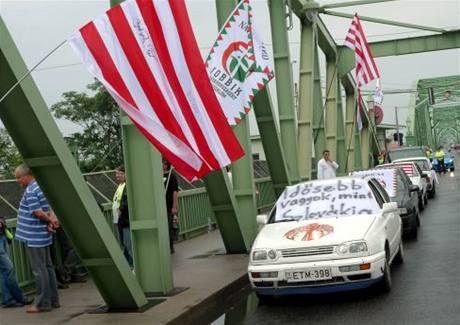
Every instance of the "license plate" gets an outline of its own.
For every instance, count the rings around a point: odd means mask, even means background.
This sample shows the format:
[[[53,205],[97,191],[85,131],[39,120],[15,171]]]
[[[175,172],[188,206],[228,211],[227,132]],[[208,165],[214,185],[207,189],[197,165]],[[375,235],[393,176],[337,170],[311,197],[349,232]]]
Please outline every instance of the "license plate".
[[[317,268],[313,269],[303,270],[289,271],[285,272],[285,277],[287,282],[300,282],[309,281],[326,280],[332,278],[332,273],[330,268]]]

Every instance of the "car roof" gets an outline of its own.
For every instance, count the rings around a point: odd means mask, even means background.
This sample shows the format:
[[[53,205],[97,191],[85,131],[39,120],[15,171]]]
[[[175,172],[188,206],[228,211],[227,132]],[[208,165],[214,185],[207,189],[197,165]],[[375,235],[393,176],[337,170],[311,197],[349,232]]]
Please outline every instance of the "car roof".
[[[396,159],[392,161],[393,163],[402,162],[406,162],[410,161],[419,160],[429,161],[430,160],[426,157],[412,157],[408,158],[404,158]]]

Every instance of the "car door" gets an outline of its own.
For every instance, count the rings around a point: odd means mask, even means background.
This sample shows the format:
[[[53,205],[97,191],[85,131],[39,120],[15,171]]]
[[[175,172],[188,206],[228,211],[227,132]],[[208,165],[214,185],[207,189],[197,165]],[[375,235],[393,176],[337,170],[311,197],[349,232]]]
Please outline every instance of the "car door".
[[[400,213],[392,212],[384,215],[384,219],[386,236],[389,242],[390,246],[390,254],[392,257],[398,248],[401,237],[401,222],[399,214]],[[381,186],[379,182],[375,180],[370,180],[369,185],[372,190],[377,201],[382,209],[384,203],[389,203],[390,199],[385,189]]]

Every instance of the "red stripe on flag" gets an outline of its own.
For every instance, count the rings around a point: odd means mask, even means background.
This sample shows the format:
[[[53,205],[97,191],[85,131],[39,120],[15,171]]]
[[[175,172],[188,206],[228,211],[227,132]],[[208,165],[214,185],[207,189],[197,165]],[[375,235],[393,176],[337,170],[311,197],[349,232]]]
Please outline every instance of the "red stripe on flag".
[[[98,65],[104,77],[120,94],[126,101],[134,107],[138,108],[119,72],[108,51],[93,22],[91,22],[80,29],[80,33],[85,43]]]
[[[122,48],[136,76],[136,77],[151,105],[164,126],[168,130],[189,146],[191,146],[183,131],[163,95],[154,77],[151,72],[150,68],[144,57],[142,50],[139,46],[130,26],[125,16],[121,6],[117,6],[106,12]]]
[[[190,106],[186,96],[182,88],[175,69],[174,68],[171,57],[169,53],[167,44],[163,34],[163,30],[155,8],[151,1],[147,1],[137,0],[137,4],[139,8],[150,35],[156,47],[157,53],[164,70],[166,76],[169,82],[180,107],[194,136],[200,149],[200,153],[213,169],[219,169],[220,165],[213,154]]]
[[[169,2],[185,56],[189,70],[197,90],[201,98],[203,103],[207,103],[205,107],[227,154],[232,161],[244,155],[244,152],[239,143],[236,139],[219,103],[210,82],[209,77],[196,42],[192,27],[188,15],[184,0],[169,0]]]

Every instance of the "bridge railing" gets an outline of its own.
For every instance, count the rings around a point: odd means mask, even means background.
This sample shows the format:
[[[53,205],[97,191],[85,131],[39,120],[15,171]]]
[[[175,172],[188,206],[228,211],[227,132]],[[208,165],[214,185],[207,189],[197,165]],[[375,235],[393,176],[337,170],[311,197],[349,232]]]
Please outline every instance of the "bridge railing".
[[[205,188],[198,188],[179,192],[179,210],[178,214],[180,226],[179,239],[184,240],[207,232],[216,227],[215,217]],[[34,280],[24,245],[13,239],[13,243],[8,247],[21,288],[27,290],[33,288]],[[276,199],[271,180],[270,178],[260,178],[255,181],[257,196],[257,206],[259,211],[266,210],[272,206]],[[106,220],[118,240],[118,234],[117,227],[113,222],[111,203],[105,203],[101,205]],[[7,225],[9,229],[15,231],[17,220],[16,218],[7,219]],[[58,255],[58,248],[54,246],[52,254]]]

